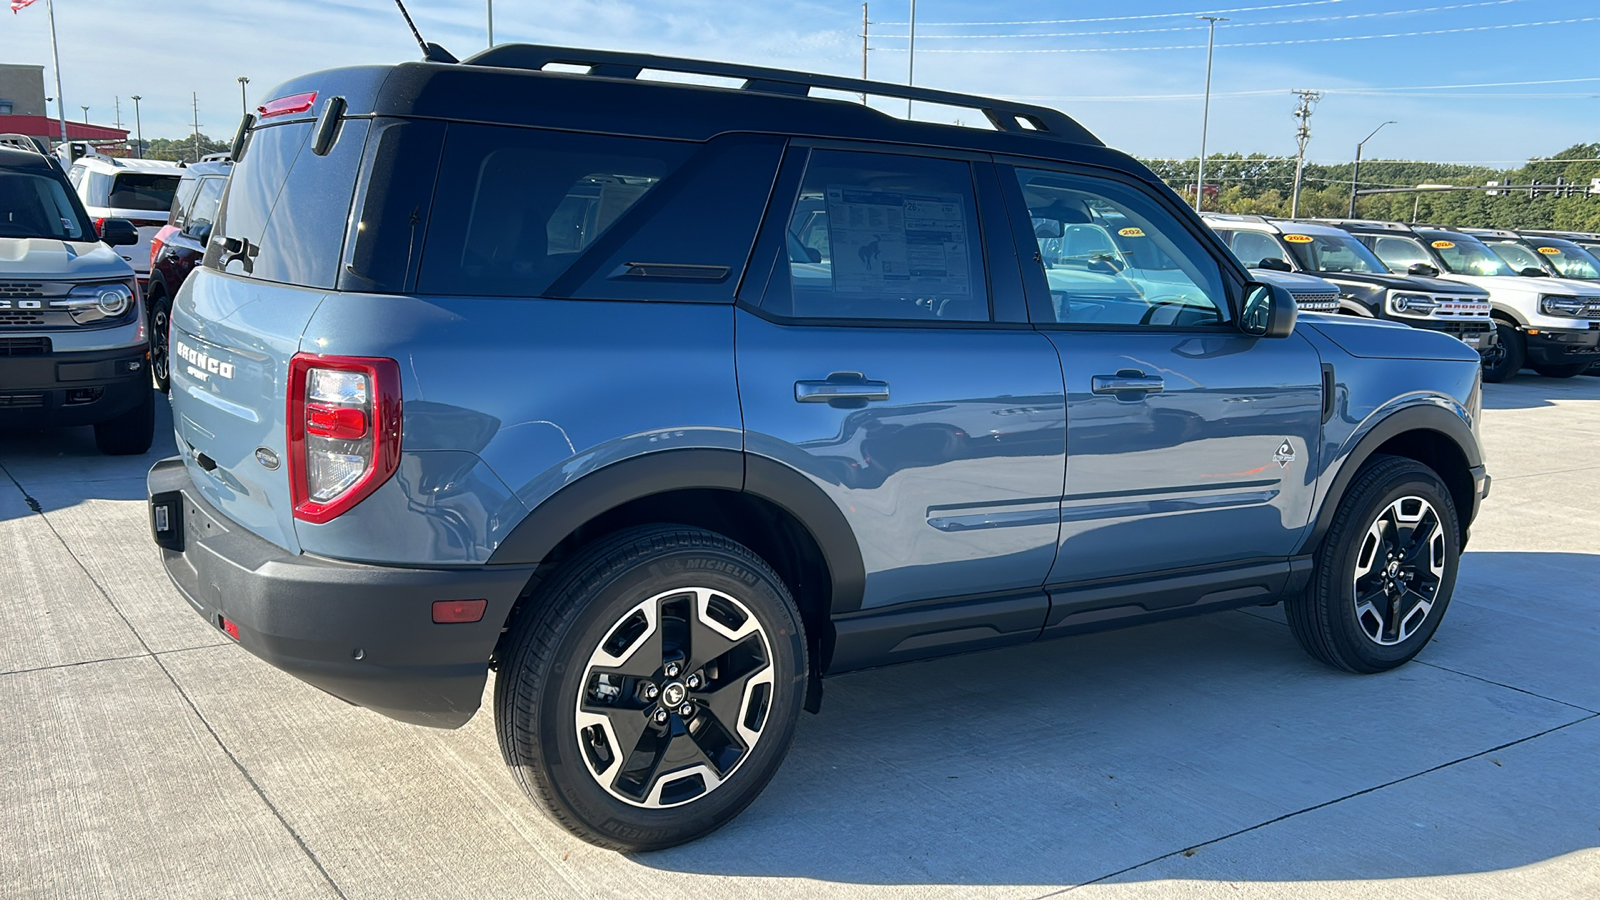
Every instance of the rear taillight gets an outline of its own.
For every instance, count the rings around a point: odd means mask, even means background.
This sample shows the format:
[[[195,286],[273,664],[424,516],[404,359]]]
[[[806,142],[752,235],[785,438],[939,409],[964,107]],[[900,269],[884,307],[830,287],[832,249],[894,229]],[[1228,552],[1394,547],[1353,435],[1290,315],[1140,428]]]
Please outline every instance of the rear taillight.
[[[321,356],[301,353],[290,360],[287,408],[289,475],[294,518],[320,524],[343,514],[382,485],[398,468],[401,438],[401,407],[399,367],[392,359]]]
[[[163,225],[152,238],[150,246],[150,261],[153,266],[162,249],[165,245],[166,239],[170,234],[175,233],[178,229],[170,225]]]
[[[104,217],[98,217],[93,219],[93,223],[97,237],[103,237],[103,229],[104,223],[108,220]]]

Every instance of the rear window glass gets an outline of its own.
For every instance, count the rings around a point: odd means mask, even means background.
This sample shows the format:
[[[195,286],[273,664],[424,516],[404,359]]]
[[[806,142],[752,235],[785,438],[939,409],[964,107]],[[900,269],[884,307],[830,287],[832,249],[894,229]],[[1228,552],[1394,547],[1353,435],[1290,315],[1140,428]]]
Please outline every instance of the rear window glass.
[[[148,173],[118,173],[113,178],[106,206],[110,208],[165,212],[171,209],[181,175],[168,175]]]
[[[243,158],[233,169],[207,252],[206,265],[226,272],[269,281],[313,287],[333,287],[338,274],[353,192],[369,124],[367,120],[353,119],[343,121],[329,154],[319,157],[306,146],[313,126],[308,122],[269,126],[252,131]],[[198,198],[194,217],[200,213]]]
[[[689,155],[693,147],[671,142],[483,126],[452,126],[447,139],[418,281],[421,292],[497,296],[537,296],[543,294],[580,256]]]

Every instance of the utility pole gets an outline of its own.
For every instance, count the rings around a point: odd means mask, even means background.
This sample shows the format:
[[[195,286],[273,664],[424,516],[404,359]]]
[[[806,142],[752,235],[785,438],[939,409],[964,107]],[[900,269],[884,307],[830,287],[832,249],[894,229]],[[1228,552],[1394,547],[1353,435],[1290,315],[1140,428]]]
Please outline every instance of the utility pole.
[[[120,96],[114,96],[115,123],[115,127],[120,130],[122,124],[120,118]]]
[[[246,86],[251,79],[247,76],[240,76],[235,79],[240,84],[241,96],[241,105],[242,115],[248,115],[249,111],[246,94]]]
[[[1300,121],[1296,134],[1298,147],[1296,167],[1291,202],[1291,218],[1298,217],[1298,203],[1301,191],[1305,152],[1311,133],[1309,123],[1315,105],[1322,98],[1322,92],[1308,89],[1295,89],[1290,92],[1299,96],[1299,102],[1294,117]]]
[[[198,116],[197,93],[192,92],[193,130],[194,159],[197,163],[201,158],[200,146],[200,135],[198,129]]]
[[[1347,218],[1355,218],[1359,171],[1362,149],[1365,143],[1371,139],[1384,127],[1389,124],[1397,124],[1393,119],[1382,123],[1365,138],[1357,144],[1353,167],[1351,192]]]
[[[861,36],[862,40],[862,81],[868,80],[868,34],[869,30],[868,3],[862,2],[863,20]],[[862,92],[862,105],[868,105],[868,93]]]
[[[1206,20],[1209,24],[1205,86],[1205,96],[1203,108],[1202,131],[1196,189],[1195,210],[1202,210],[1207,137],[1209,114],[1209,97],[1210,93],[1215,29],[1217,22],[1229,20],[1225,17],[1211,16],[1198,16],[1197,19]]]
[[[143,158],[142,123],[139,104],[142,95],[131,95],[135,105],[137,142],[136,146],[138,158]]]
[[[495,44],[493,30],[493,11],[492,0],[486,0],[486,10],[487,44],[491,49]]]
[[[910,0],[909,40],[908,57],[908,88],[914,84],[914,60],[915,36],[916,0]],[[910,119],[912,112],[912,100],[908,97],[907,104],[907,118]]]

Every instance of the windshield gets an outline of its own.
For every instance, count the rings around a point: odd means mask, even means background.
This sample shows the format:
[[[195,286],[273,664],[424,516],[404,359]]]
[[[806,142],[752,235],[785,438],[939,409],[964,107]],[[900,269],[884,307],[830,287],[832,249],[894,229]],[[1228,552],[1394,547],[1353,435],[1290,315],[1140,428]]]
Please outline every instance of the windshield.
[[[92,240],[90,225],[72,201],[66,187],[59,179],[46,175],[17,171],[0,170],[0,238],[42,238],[77,241]]]
[[[1556,269],[1562,277],[1585,280],[1600,280],[1600,261],[1587,250],[1575,243],[1562,240],[1539,239],[1533,242],[1536,248]]]
[[[1346,234],[1334,235],[1309,235],[1287,232],[1280,236],[1302,269],[1314,272],[1336,272],[1381,274],[1387,271],[1386,266],[1369,250],[1352,236]]]
[[[181,175],[173,175],[142,173],[119,173],[114,178],[107,204],[110,208],[165,212],[170,209]]]
[[[1524,270],[1531,269],[1549,272],[1539,254],[1524,245],[1511,241],[1499,240],[1486,242],[1487,246],[1511,268],[1520,273]]]
[[[1472,276],[1513,276],[1518,274],[1508,266],[1485,245],[1471,236],[1450,232],[1423,232],[1417,232],[1435,249],[1445,266],[1446,271],[1453,274]]]

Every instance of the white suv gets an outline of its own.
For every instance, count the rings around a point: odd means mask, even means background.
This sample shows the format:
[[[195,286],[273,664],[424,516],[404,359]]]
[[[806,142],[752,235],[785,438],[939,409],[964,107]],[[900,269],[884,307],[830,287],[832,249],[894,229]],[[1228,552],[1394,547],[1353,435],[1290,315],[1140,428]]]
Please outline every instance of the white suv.
[[[125,249],[123,256],[133,268],[142,288],[148,280],[151,266],[150,242],[160,228],[167,223],[174,195],[182,175],[182,168],[175,163],[165,161],[116,158],[95,154],[75,160],[68,172],[69,179],[97,227],[106,219],[117,218],[130,220],[138,230],[139,242]]]

